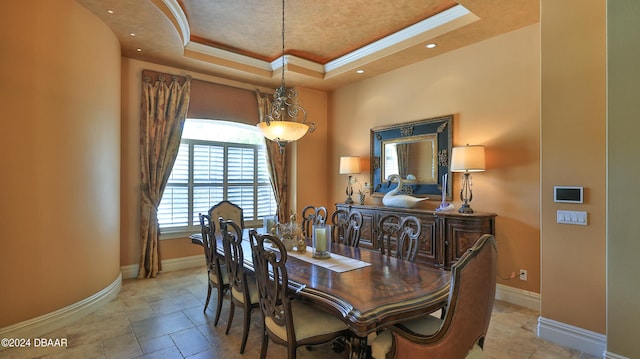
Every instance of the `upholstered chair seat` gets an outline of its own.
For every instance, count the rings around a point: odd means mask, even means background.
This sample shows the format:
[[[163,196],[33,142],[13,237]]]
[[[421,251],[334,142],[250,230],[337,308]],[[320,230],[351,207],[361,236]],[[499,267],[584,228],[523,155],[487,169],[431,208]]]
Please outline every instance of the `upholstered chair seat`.
[[[294,299],[291,303],[292,315],[296,339],[299,341],[303,341],[308,338],[315,337],[348,329],[347,325],[336,317],[309,306]],[[287,341],[286,327],[275,324],[272,318],[268,317],[264,319],[267,329],[277,336],[283,341]]]
[[[248,288],[249,292],[250,303],[253,304],[259,303],[259,294],[256,282],[253,280],[248,280],[247,283]],[[239,292],[232,287],[231,290],[232,295],[234,299],[235,299],[240,303],[244,303],[244,294],[241,292]]]
[[[228,274],[225,266],[222,266],[221,269],[222,270],[221,274],[222,280],[222,284],[229,285]],[[218,281],[218,276],[213,273],[209,273],[209,280],[216,284],[220,284]]]
[[[425,317],[401,323],[404,327],[413,332],[425,336],[432,335],[438,331],[442,324],[443,320],[439,318],[430,315]],[[371,354],[373,358],[385,358],[386,354],[391,351],[392,343],[392,336],[391,332],[387,330],[383,330],[374,340],[371,344]],[[481,347],[476,342],[466,355],[464,359],[483,359],[483,352]]]

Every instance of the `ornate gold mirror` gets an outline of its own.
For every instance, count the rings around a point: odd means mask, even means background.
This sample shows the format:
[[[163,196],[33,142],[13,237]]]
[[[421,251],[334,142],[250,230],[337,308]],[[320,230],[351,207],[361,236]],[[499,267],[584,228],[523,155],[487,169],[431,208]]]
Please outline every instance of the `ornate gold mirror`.
[[[449,161],[452,139],[452,123],[453,115],[394,125],[374,128],[371,131],[371,179],[373,196],[382,196],[390,190],[395,189],[394,185],[387,186],[387,180],[391,174],[397,174],[401,176],[403,184],[402,190],[407,194],[419,197],[428,197],[436,199],[440,199],[442,195],[443,175],[448,174],[450,179]],[[447,183],[446,194],[447,199],[451,199],[451,186]]]

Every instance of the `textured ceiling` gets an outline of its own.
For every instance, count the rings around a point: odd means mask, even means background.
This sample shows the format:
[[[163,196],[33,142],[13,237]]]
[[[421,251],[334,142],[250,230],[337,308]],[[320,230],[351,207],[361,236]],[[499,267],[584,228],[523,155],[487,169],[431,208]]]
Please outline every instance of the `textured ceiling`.
[[[361,10],[371,7],[371,0],[326,0],[322,1],[288,1],[285,10],[285,52],[323,64],[346,54],[374,41],[397,32],[408,26],[419,22],[456,5],[452,0],[432,0],[390,1],[382,2],[375,6],[376,15],[376,21],[372,21],[371,16]],[[215,46],[232,49],[244,53],[249,53],[267,61],[272,61],[281,55],[282,43],[281,35],[282,21],[282,9],[279,1],[254,2],[246,1],[226,1],[193,0],[182,2],[191,28],[191,40],[198,42],[209,43]],[[215,9],[222,9],[225,2],[224,11],[211,11]]]
[[[446,0],[288,0],[285,9],[285,29],[286,77],[288,86],[295,85],[328,90],[441,54],[539,21],[539,0],[461,0],[457,2]],[[262,86],[276,87],[280,80],[282,41],[282,1],[272,0],[75,0],[105,22],[120,40],[123,56],[175,67]],[[426,49],[424,45],[430,42],[439,44],[435,49]],[[355,69],[365,69],[364,74],[356,74]]]

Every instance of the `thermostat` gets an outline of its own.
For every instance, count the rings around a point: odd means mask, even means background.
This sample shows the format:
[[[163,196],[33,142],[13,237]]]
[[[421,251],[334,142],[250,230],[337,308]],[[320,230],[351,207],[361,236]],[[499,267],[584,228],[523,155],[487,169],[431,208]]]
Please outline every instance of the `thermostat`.
[[[554,186],[554,202],[573,203],[583,203],[583,187],[571,186]]]

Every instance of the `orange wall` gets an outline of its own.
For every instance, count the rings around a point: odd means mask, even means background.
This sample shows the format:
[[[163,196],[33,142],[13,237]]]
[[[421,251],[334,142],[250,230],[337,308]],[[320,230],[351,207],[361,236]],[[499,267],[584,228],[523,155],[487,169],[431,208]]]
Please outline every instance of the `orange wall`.
[[[120,44],[111,31],[92,14],[72,0],[50,1],[24,1],[5,2],[0,13],[0,32],[2,36],[2,59],[0,89],[3,113],[0,135],[0,151],[3,155],[0,182],[0,210],[2,221],[0,228],[0,328],[46,314],[78,302],[109,286],[119,276],[120,181]]]
[[[363,157],[365,162],[369,161],[370,129],[374,127],[454,114],[453,145],[458,146],[466,144],[481,144],[486,146],[487,172],[473,174],[474,195],[472,206],[476,211],[497,212],[496,235],[499,245],[499,271],[504,277],[521,269],[528,269],[529,281],[497,280],[501,283],[529,291],[539,292],[540,259],[539,254],[540,187],[539,176],[540,156],[540,116],[539,25],[535,24],[461,49],[338,89],[330,97],[329,168],[334,171],[328,174],[330,202],[343,202],[346,177],[337,174],[339,156],[358,155]],[[454,203],[459,208],[460,175],[455,173],[453,185]],[[361,183],[370,181],[369,165],[357,177]],[[428,202],[426,208],[434,209],[440,203]],[[381,201],[367,196],[367,204]]]
[[[327,180],[327,174],[337,173],[337,168],[333,169],[328,166],[327,147],[328,126],[327,121],[327,106],[328,96],[326,92],[303,88],[297,88],[301,105],[308,111],[308,121],[316,123],[316,130],[306,135],[300,140],[290,146],[296,150],[292,152],[292,171],[296,175],[292,177],[292,209],[299,214],[306,205],[324,206],[328,209],[333,208],[332,204],[326,201],[328,197]]]
[[[606,35],[606,0],[585,2],[577,0],[565,1],[543,0],[541,4],[541,72],[542,94],[541,102],[542,134],[541,191],[542,209],[541,236],[542,262],[542,317],[604,334],[606,330]],[[585,186],[585,204],[553,203],[553,185],[566,185]],[[588,226],[556,224],[556,210],[576,210],[588,212]]]

